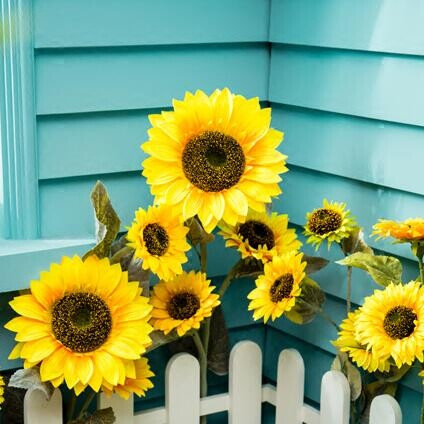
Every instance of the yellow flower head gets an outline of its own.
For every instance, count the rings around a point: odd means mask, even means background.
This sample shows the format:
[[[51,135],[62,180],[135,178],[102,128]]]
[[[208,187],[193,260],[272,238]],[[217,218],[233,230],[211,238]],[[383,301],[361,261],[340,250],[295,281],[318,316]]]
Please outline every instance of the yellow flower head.
[[[128,282],[128,273],[122,271],[119,264],[111,265],[107,258],[99,260],[96,256],[92,256],[83,261],[75,255],[72,259],[65,256],[60,264],[52,264],[49,271],[42,272],[39,281],[32,281],[30,285],[31,294],[22,295],[14,298],[9,304],[20,315],[7,323],[6,328],[17,333],[15,339],[19,342],[10,355],[9,359],[24,358],[24,368],[40,365],[41,381],[50,381],[55,388],[64,382],[78,394],[88,385],[95,391],[99,391],[103,380],[114,386],[125,383],[127,361],[138,359],[152,342],[149,336],[152,329],[148,322],[152,308],[147,297],[142,297],[138,282]]]
[[[213,308],[220,304],[219,297],[217,294],[211,294],[215,287],[210,285],[210,280],[207,280],[204,273],[191,271],[188,273],[184,273],[167,282],[161,281],[154,287],[151,302],[153,306],[152,317],[151,321],[154,328],[167,334],[176,328],[178,336],[182,337],[186,332],[192,329],[199,329],[201,323],[205,317],[211,317]]]
[[[276,150],[283,138],[283,133],[270,128],[271,108],[261,109],[258,98],[247,99],[240,95],[234,95],[226,88],[214,91],[209,97],[201,89],[193,93],[187,92],[183,101],[173,100],[173,111],[149,116],[153,128],[148,131],[149,140],[140,147],[151,156],[143,162],[143,173],[151,187],[151,191],[155,198],[155,203],[166,203],[177,208],[185,220],[197,214],[203,226],[209,234],[221,219],[231,225],[244,220],[248,212],[248,207],[260,212],[265,211],[265,203],[271,203],[271,197],[281,193],[278,183],[282,180],[278,175],[287,171],[285,164],[286,156]]]
[[[379,357],[391,356],[399,368],[404,364],[410,365],[416,358],[423,363],[424,339],[424,287],[420,287],[420,282],[412,281],[405,285],[392,283],[383,290],[375,290],[374,294],[366,298],[355,321],[355,337],[361,345],[365,346]]]
[[[271,262],[266,263],[264,267],[264,274],[258,277],[255,283],[257,287],[249,293],[247,298],[251,300],[248,309],[253,311],[253,318],[257,320],[263,317],[265,324],[271,316],[273,321],[280,316],[286,311],[288,311],[295,305],[296,299],[301,294],[301,283],[305,276],[305,272],[306,262],[302,262],[302,258],[303,254],[295,251],[291,251],[279,257],[274,257]]]
[[[4,377],[0,375],[0,409],[1,411],[1,406],[4,402],[4,387],[5,383],[3,378]]]
[[[292,250],[298,250],[302,244],[298,240],[294,229],[288,229],[288,216],[275,213],[269,215],[264,212],[249,211],[245,222],[233,226],[223,223],[220,226],[221,230],[220,233],[226,240],[226,246],[237,248],[241,254],[242,258],[253,257],[266,263],[272,259],[272,257],[281,255]]]
[[[339,336],[337,340],[332,343],[339,348],[341,352],[346,352],[354,362],[365,370],[371,372],[378,370],[381,372],[388,372],[390,368],[390,364],[388,360],[389,356],[390,355],[380,356],[371,350],[366,348],[366,346],[360,344],[355,337],[355,321],[359,314],[361,313],[359,309],[354,312],[350,312],[345,320],[341,323],[340,328]]]
[[[305,228],[304,234],[308,236],[307,243],[315,244],[317,250],[323,241],[327,240],[328,244],[328,248],[330,248],[332,242],[340,243],[345,238],[349,237],[352,231],[356,226],[356,222],[350,215],[350,211],[346,209],[346,203],[329,202],[325,199],[324,199],[322,208],[316,209],[306,215],[307,222]]]
[[[373,231],[372,235],[376,235],[378,239],[391,237],[396,239],[397,241],[404,242],[424,241],[424,218],[416,218],[414,219],[410,219],[400,222],[380,219],[378,223],[373,226],[374,231]]]
[[[149,269],[163,279],[167,280],[172,278],[176,275],[182,273],[182,264],[188,261],[185,252],[189,250],[190,246],[185,239],[189,229],[183,225],[179,216],[175,214],[175,210],[165,205],[159,206],[150,206],[146,211],[141,208],[136,211],[135,215],[135,219],[128,231],[127,237],[129,246],[134,248],[136,257],[143,259],[142,265],[143,269]]]
[[[116,393],[121,397],[128,400],[133,393],[140,397],[145,395],[149,389],[153,388],[153,384],[149,379],[155,375],[150,369],[147,358],[141,357],[140,359],[133,361],[128,361],[128,365],[127,376],[124,383],[114,386],[105,381],[103,383],[102,390],[108,397],[115,393]]]

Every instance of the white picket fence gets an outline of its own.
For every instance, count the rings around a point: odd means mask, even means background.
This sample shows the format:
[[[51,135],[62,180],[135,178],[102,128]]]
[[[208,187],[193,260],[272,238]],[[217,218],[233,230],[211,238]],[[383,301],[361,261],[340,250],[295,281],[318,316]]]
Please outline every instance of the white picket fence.
[[[101,394],[99,404],[101,409],[112,405],[118,424],[199,424],[199,417],[228,410],[230,424],[259,424],[261,420],[261,408],[264,401],[276,406],[276,424],[349,424],[350,392],[349,385],[344,375],[337,371],[329,371],[322,377],[320,411],[304,403],[304,363],[300,354],[294,349],[283,350],[280,354],[278,364],[277,387],[270,385],[262,385],[262,354],[258,345],[249,341],[242,341],[233,348],[230,357],[229,392],[200,399],[199,378],[199,364],[196,358],[185,353],[175,355],[168,363],[166,371],[166,405],[162,407],[134,413],[132,400],[127,402],[116,396],[108,398]],[[62,401],[60,392],[56,390],[49,402],[40,390],[27,391],[24,402],[25,424],[62,424]],[[394,398],[388,395],[382,395],[375,398],[371,406],[370,424],[402,424],[402,415],[399,405]]]

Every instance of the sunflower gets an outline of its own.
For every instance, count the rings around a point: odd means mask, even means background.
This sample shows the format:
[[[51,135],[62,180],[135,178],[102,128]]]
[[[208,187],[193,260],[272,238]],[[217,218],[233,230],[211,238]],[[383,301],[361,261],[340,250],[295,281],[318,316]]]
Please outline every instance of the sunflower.
[[[398,241],[403,242],[411,242],[424,241],[424,218],[419,218],[411,219],[411,218],[404,221],[398,222],[390,220],[386,220],[380,219],[378,223],[373,226],[373,231],[372,235],[376,235],[378,239],[390,237],[394,238]]]
[[[264,274],[258,277],[255,282],[256,288],[249,293],[247,298],[251,300],[247,310],[254,310],[253,317],[256,320],[264,317],[265,324],[270,317],[274,320],[282,315],[285,311],[289,311],[295,304],[296,298],[301,294],[301,283],[305,276],[304,270],[306,266],[306,262],[302,262],[303,254],[292,251],[278,257],[274,257],[271,262],[266,263],[264,267]]]
[[[226,88],[214,91],[210,97],[198,89],[194,94],[187,92],[183,101],[173,100],[173,111],[148,116],[153,127],[148,132],[149,140],[140,147],[151,156],[143,162],[143,173],[151,187],[151,191],[155,198],[155,203],[166,203],[177,208],[185,220],[197,214],[203,226],[209,234],[221,219],[231,225],[243,221],[248,212],[249,207],[260,212],[265,211],[265,203],[271,203],[271,197],[282,193],[278,185],[281,180],[279,174],[286,172],[285,161],[287,157],[276,150],[283,138],[283,133],[270,128],[271,108],[261,109],[258,98],[247,99],[240,95],[234,95]]]
[[[191,329],[199,329],[201,323],[205,317],[211,317],[213,308],[220,305],[219,296],[211,293],[215,287],[210,285],[210,280],[207,280],[204,273],[191,271],[188,273],[184,273],[167,282],[161,281],[154,287],[151,302],[153,306],[152,317],[151,321],[154,328],[162,331],[167,334],[176,328],[178,336],[182,337],[185,333]]]
[[[189,229],[182,224],[181,219],[175,212],[175,210],[164,205],[159,206],[150,206],[146,211],[141,208],[136,211],[135,215],[135,219],[132,225],[128,230],[127,238],[129,242],[128,245],[134,248],[136,257],[143,259],[142,265],[143,269],[150,269],[153,273],[157,274],[159,278],[167,280],[182,272],[182,264],[188,261],[185,252],[189,250],[190,246],[185,239]]]
[[[4,402],[4,386],[5,384],[3,376],[0,375],[0,409],[1,411],[1,406]]]
[[[32,281],[30,286],[31,294],[15,297],[9,304],[20,315],[7,323],[6,328],[17,333],[15,339],[19,342],[10,354],[9,359],[23,358],[26,369],[40,364],[40,374],[42,381],[49,381],[57,388],[63,381],[78,394],[88,385],[95,391],[99,391],[103,380],[112,385],[123,384],[126,377],[126,361],[138,359],[151,343],[149,335],[153,328],[148,323],[152,307],[148,303],[148,298],[142,296],[137,282],[128,282],[128,273],[122,271],[119,264],[111,265],[107,258],[101,260],[94,256],[89,257],[84,261],[76,256],[72,258],[64,257],[60,264],[52,264],[49,271],[43,272],[39,281]]]
[[[130,361],[129,365],[130,369],[124,383],[114,386],[105,381],[103,383],[102,390],[108,397],[115,393],[116,393],[121,397],[128,400],[132,393],[135,393],[138,397],[145,396],[147,391],[153,387],[153,383],[149,379],[155,375],[151,370],[147,358],[142,357],[135,361]]]
[[[249,257],[253,257],[266,263],[271,260],[273,256],[279,256],[286,252],[299,249],[302,244],[298,240],[294,229],[288,229],[288,216],[275,213],[270,215],[253,211],[249,211],[245,222],[233,226],[223,223],[220,224],[221,231],[219,232],[226,240],[226,247],[234,247],[238,249],[241,254],[243,259]]]
[[[381,372],[388,372],[390,368],[390,364],[388,360],[389,354],[381,357],[358,342],[355,336],[355,321],[360,313],[360,309],[358,309],[354,312],[350,312],[345,320],[341,323],[340,328],[339,336],[337,340],[332,342],[342,352],[346,352],[354,362],[365,370],[371,372],[378,370]]]
[[[416,358],[423,363],[424,339],[424,287],[420,287],[420,282],[412,281],[405,285],[392,283],[383,290],[375,290],[374,294],[366,298],[359,314],[355,321],[355,337],[361,345],[365,346],[380,357],[391,356],[399,368],[404,364],[410,365]]]
[[[305,228],[304,234],[308,237],[307,242],[316,246],[316,251],[326,238],[328,243],[328,248],[330,248],[332,242],[340,243],[345,238],[349,237],[352,231],[356,226],[356,222],[350,215],[350,211],[345,209],[346,203],[329,202],[325,199],[324,199],[322,208],[316,209],[306,215],[307,222],[304,228]]]

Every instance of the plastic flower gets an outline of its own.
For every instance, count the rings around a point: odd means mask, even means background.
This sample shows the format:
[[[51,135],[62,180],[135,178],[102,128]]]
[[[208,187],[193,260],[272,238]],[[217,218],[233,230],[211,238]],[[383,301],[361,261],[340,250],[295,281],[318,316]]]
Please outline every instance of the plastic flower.
[[[371,372],[378,370],[381,372],[388,372],[390,368],[390,364],[388,360],[389,356],[388,354],[382,357],[358,342],[355,336],[355,322],[360,313],[360,309],[358,309],[354,312],[350,312],[345,320],[344,319],[340,326],[341,330],[338,339],[332,343],[342,352],[346,352],[354,362],[365,370]]]
[[[211,317],[213,308],[220,304],[219,297],[217,294],[211,294],[215,287],[210,285],[210,280],[207,280],[204,273],[191,271],[188,273],[184,273],[167,282],[161,281],[154,287],[151,302],[153,306],[152,317],[151,321],[154,328],[162,331],[167,334],[176,328],[178,336],[182,337],[186,332],[192,329],[199,329],[201,323],[205,317]]]
[[[49,271],[42,272],[39,281],[32,281],[30,285],[31,294],[22,295],[14,298],[9,304],[20,315],[7,323],[6,328],[17,333],[15,339],[19,342],[10,355],[9,359],[23,358],[25,369],[39,365],[41,381],[50,381],[56,388],[65,381],[68,387],[78,394],[88,385],[95,391],[99,391],[103,380],[112,385],[123,384],[126,378],[126,361],[138,359],[151,343],[149,335],[153,328],[148,323],[152,308],[147,298],[140,295],[142,290],[136,282],[128,282],[128,273],[122,271],[119,264],[111,265],[107,258],[99,260],[96,256],[92,256],[83,261],[77,256],[72,258],[64,257],[60,264],[52,264]]]
[[[155,198],[155,203],[166,203],[177,208],[185,220],[197,214],[203,226],[209,234],[221,219],[231,225],[244,221],[249,207],[260,212],[265,211],[265,204],[271,202],[271,197],[282,193],[277,184],[281,181],[280,174],[288,170],[285,165],[286,156],[276,150],[283,138],[283,133],[270,128],[271,108],[261,109],[258,98],[247,99],[240,95],[234,95],[226,88],[214,91],[210,97],[198,89],[194,94],[187,92],[183,101],[173,100],[173,111],[148,116],[153,127],[148,131],[149,140],[140,147],[151,156],[143,162],[143,173],[151,187],[151,191]]]
[[[257,287],[249,293],[247,298],[251,300],[247,310],[253,310],[253,318],[257,320],[263,317],[265,324],[271,316],[273,321],[285,312],[290,310],[295,304],[296,298],[301,294],[301,283],[305,276],[305,272],[306,262],[302,262],[303,254],[293,251],[278,257],[274,257],[271,262],[266,263],[264,267],[264,274],[258,277],[255,283]]]
[[[131,361],[130,364],[131,371],[127,372],[127,376],[124,383],[113,386],[105,381],[102,386],[102,390],[108,397],[115,393],[116,393],[121,397],[128,400],[133,393],[140,397],[145,395],[149,389],[153,388],[153,384],[149,379],[155,375],[150,369],[147,358],[142,357],[135,361]]]
[[[127,234],[128,245],[134,248],[136,257],[143,259],[142,265],[143,269],[149,269],[163,279],[167,280],[182,272],[182,264],[188,261],[185,252],[189,250],[190,246],[185,239],[189,229],[182,224],[181,219],[172,208],[162,205],[160,206],[150,206],[146,211],[141,208],[136,211],[135,215],[135,219]]]
[[[355,336],[359,343],[365,346],[380,357],[391,356],[399,368],[404,364],[410,365],[416,358],[423,363],[424,339],[424,287],[420,287],[420,282],[412,281],[405,285],[392,283],[383,290],[375,290],[374,294],[366,298],[359,314],[355,321]]]
[[[373,226],[374,230],[372,234],[377,236],[377,240],[383,238],[391,237],[396,239],[397,241],[404,242],[424,241],[424,218],[416,218],[414,219],[409,219],[399,222],[388,220],[380,219],[378,223]]]
[[[356,222],[350,215],[350,211],[346,209],[346,203],[329,202],[325,199],[324,199],[322,208],[316,209],[306,215],[307,222],[304,228],[305,228],[304,234],[308,236],[307,243],[315,245],[317,250],[323,241],[327,240],[328,244],[328,248],[330,248],[332,242],[340,243],[345,238],[349,237],[352,231],[356,226]]]
[[[3,378],[4,377],[0,375],[0,409],[1,411],[1,406],[4,402],[4,387],[5,383]]]
[[[231,226],[224,223],[220,225],[221,231],[219,232],[226,240],[226,246],[237,248],[243,259],[249,257],[253,257],[266,263],[271,260],[273,256],[278,256],[292,250],[298,250],[302,244],[298,240],[294,229],[288,229],[288,216],[284,215],[260,213],[253,211],[249,211],[245,222],[234,226]]]

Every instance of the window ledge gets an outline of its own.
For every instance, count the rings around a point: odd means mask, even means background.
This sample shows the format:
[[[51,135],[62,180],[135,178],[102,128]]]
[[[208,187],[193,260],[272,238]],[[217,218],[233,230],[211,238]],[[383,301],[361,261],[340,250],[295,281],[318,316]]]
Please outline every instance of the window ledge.
[[[59,262],[62,256],[66,255],[71,256],[75,254],[83,254],[93,246],[95,242],[94,239],[68,239],[64,240],[46,239],[39,239],[35,240],[0,240],[0,292],[4,292],[28,288],[30,280],[38,278],[40,271],[48,269],[51,262]]]

